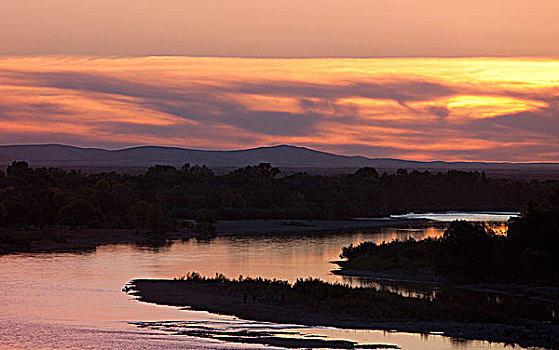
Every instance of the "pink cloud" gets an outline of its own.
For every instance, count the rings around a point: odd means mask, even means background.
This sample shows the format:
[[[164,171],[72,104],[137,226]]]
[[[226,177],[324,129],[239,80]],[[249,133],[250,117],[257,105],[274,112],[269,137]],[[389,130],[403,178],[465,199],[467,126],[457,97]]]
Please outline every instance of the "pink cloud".
[[[541,72],[559,71],[559,60],[534,60],[531,65],[528,59],[466,59],[268,60],[171,57],[167,58],[102,58],[94,59],[50,57],[0,58],[0,143],[65,143],[82,146],[116,147],[151,144],[211,149],[234,149],[264,145],[288,143],[348,154],[357,153],[373,157],[392,157],[427,160],[559,161],[559,85]]]

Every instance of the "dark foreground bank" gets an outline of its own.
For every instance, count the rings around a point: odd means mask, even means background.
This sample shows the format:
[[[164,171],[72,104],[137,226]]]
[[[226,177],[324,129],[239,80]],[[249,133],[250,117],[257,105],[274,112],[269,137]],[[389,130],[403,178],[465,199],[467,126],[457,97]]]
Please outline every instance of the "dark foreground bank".
[[[366,288],[355,288],[313,280],[300,280],[292,285],[285,281],[275,281],[259,279],[245,279],[231,280],[221,276],[210,279],[203,278],[194,273],[183,278],[172,280],[135,280],[130,283],[130,291],[142,301],[175,306],[188,306],[193,309],[235,316],[245,319],[281,323],[350,328],[391,330],[420,333],[443,332],[446,336],[472,340],[480,340],[549,348],[559,348],[559,326],[546,321],[538,314],[526,307],[468,305],[466,300],[462,300],[442,294],[433,299],[403,297],[393,293]]]

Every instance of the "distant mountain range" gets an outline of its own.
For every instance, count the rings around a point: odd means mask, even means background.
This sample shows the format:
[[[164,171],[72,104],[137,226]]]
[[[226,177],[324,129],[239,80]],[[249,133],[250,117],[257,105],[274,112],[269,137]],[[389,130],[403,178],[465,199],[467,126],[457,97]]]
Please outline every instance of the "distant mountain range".
[[[550,175],[559,174],[559,163],[500,163],[478,162],[446,162],[440,161],[424,162],[385,158],[369,158],[361,156],[346,156],[317,151],[308,148],[284,145],[229,151],[211,151],[169,147],[150,146],[136,147],[117,150],[108,150],[96,148],[83,148],[65,145],[49,144],[47,145],[14,145],[0,146],[0,165],[5,167],[15,160],[26,160],[33,166],[56,166],[66,168],[97,169],[101,170],[144,169],[155,164],[171,165],[179,167],[185,163],[205,165],[215,169],[229,169],[266,162],[285,171],[307,170],[328,173],[348,171],[367,166],[390,172],[400,168],[435,171],[452,169],[461,170],[479,170],[502,173],[537,173]]]

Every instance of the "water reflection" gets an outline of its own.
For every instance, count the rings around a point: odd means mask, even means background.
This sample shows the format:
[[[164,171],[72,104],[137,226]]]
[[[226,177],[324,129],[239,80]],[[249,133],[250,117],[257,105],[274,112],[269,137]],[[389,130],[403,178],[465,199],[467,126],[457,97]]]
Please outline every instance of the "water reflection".
[[[346,276],[342,276],[343,283],[354,286],[372,288],[379,290],[398,294],[407,297],[425,298],[431,300],[435,298],[439,289],[439,284],[421,283],[417,283],[402,281],[378,280],[380,279]]]
[[[206,276],[213,276],[218,272],[230,277],[244,276],[282,279],[294,282],[297,278],[312,277],[331,282],[344,282],[344,278],[330,272],[334,266],[330,262],[339,259],[341,248],[350,244],[356,245],[365,241],[373,241],[378,243],[389,242],[395,239],[438,237],[444,232],[444,226],[425,226],[427,227],[377,228],[364,232],[333,234],[322,234],[304,235],[294,234],[258,236],[223,236],[200,240],[191,240],[174,244],[166,251],[167,255],[176,257],[172,265],[166,265],[170,268],[168,277],[177,277],[171,271],[180,271],[180,276],[190,271],[196,271]],[[186,256],[179,258],[182,252],[189,252]]]
[[[285,279],[292,282],[301,277],[313,277],[332,282],[349,282],[343,277],[332,274],[330,261],[337,259],[342,247],[367,241],[381,242],[410,237],[417,239],[439,236],[444,232],[444,226],[435,225],[423,227],[381,228],[365,232],[303,236],[295,234],[276,236],[218,237],[207,240],[191,240],[161,247],[143,247],[127,244],[102,246],[90,253],[17,254],[0,257],[0,349],[26,348],[33,349],[65,348],[72,349],[96,348],[117,349],[164,349],[183,348],[222,349],[269,348],[260,345],[232,344],[205,339],[178,337],[164,332],[132,326],[128,322],[140,322],[169,320],[211,322],[239,322],[246,325],[247,321],[229,317],[137,302],[121,292],[121,288],[133,278],[173,278],[194,270],[211,277],[218,271],[230,277],[245,276]],[[437,336],[426,337],[416,334],[399,333],[365,330],[347,330],[319,327],[298,327],[296,331],[306,334],[329,337],[333,339],[346,339],[362,343],[381,343],[396,344],[405,349],[503,349],[504,345],[485,342],[469,342],[462,346],[448,338]]]

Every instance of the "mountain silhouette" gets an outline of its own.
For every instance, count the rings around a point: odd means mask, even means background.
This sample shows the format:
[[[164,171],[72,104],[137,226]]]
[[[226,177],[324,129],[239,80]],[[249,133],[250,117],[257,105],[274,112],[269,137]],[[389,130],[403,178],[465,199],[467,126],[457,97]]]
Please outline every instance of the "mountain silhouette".
[[[281,145],[229,151],[211,151],[172,147],[150,146],[135,147],[116,150],[109,150],[97,148],[85,148],[56,144],[44,145],[14,145],[0,146],[0,165],[5,166],[16,160],[24,160],[29,162],[31,166],[57,166],[61,167],[117,169],[130,168],[146,168],[155,164],[170,165],[179,167],[186,163],[205,165],[212,168],[234,168],[261,163],[270,163],[276,167],[287,169],[312,169],[330,172],[334,169],[354,169],[367,166],[389,171],[401,168],[433,171],[453,169],[460,170],[499,171],[510,172],[534,172],[559,173],[559,163],[508,163],[474,162],[448,162],[440,161],[424,162],[385,158],[370,158],[362,156],[347,156],[318,151],[307,148],[288,145]]]

